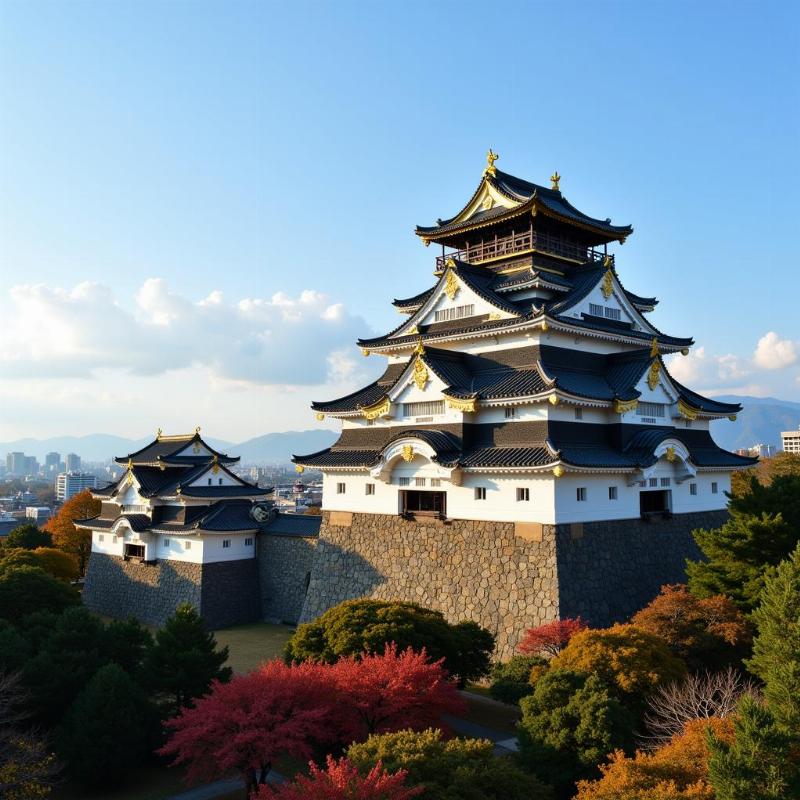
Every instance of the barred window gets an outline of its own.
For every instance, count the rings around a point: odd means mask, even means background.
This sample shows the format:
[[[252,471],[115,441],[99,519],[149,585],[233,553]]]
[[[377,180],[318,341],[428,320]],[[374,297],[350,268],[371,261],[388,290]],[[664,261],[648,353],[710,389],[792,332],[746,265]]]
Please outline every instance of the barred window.
[[[574,413],[575,419],[578,420],[582,420],[583,418],[583,409],[581,408],[575,408]]]
[[[165,547],[169,547],[170,545],[170,540],[169,538],[165,538],[163,541],[163,546]]]
[[[611,307],[606,307],[604,310],[606,319],[607,318],[618,321],[621,319],[621,313],[620,309]]]
[[[365,486],[365,494],[368,495],[374,495],[375,493],[375,484],[373,483],[366,483]]]
[[[579,487],[576,491],[576,497],[577,501],[582,502],[587,500],[587,489],[584,487]]]
[[[426,486],[426,478],[422,477],[416,477],[415,480],[415,486],[418,487],[422,487]]]
[[[650,478],[649,481],[649,487],[657,487],[658,483],[658,479],[656,478]]]
[[[226,539],[222,540],[222,547],[225,549],[230,548],[231,544],[231,540],[229,539]]]
[[[184,549],[187,550],[191,549],[192,543],[191,541],[185,541],[184,544]]]
[[[475,500],[486,500],[486,487],[475,487],[474,494]]]
[[[431,478],[430,483],[431,487],[440,487],[441,485],[441,479],[437,478]]]
[[[661,487],[669,487],[671,483],[671,481],[669,477],[663,477],[660,479],[660,483]]]
[[[692,482],[689,486],[690,491],[690,495],[695,496],[697,495],[697,484]]]
[[[445,413],[445,400],[438,400],[436,401],[426,401],[407,403],[403,403],[403,416],[409,417],[439,415]]]
[[[253,539],[251,538],[246,538],[244,541],[244,546],[249,547],[253,545]]]
[[[614,486],[610,486],[608,489],[608,494],[609,500],[618,500],[618,487]]]
[[[398,484],[401,486],[409,486],[410,484],[410,478],[408,477],[399,477],[398,480]]]
[[[589,307],[591,315],[603,317],[603,306],[595,303],[590,303]]]
[[[518,502],[530,500],[530,489],[527,487],[518,487],[516,490],[516,498]]]
[[[718,492],[718,486],[717,482],[712,482],[711,487],[711,493],[713,494],[717,494]]]
[[[516,417],[516,409],[515,407],[505,408],[505,419],[512,419]]]
[[[658,417],[662,418],[665,417],[665,405],[660,403],[646,402],[638,402],[636,415],[650,417]]]
[[[336,485],[336,490],[337,494],[344,494],[346,490],[346,484],[343,482],[338,482]]]
[[[474,304],[466,304],[468,305],[456,306],[435,311],[434,318],[434,322],[442,322],[469,317],[474,315]]]

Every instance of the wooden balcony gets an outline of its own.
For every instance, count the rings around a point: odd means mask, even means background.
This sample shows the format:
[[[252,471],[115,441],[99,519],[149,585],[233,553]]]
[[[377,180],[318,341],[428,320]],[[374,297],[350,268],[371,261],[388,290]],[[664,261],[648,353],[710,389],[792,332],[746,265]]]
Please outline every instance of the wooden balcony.
[[[564,258],[577,263],[602,262],[606,257],[606,252],[587,247],[580,243],[530,228],[523,232],[481,241],[464,249],[443,254],[436,257],[436,272],[444,271],[448,259],[477,264],[516,255],[537,252]],[[609,254],[612,265],[615,256]]]

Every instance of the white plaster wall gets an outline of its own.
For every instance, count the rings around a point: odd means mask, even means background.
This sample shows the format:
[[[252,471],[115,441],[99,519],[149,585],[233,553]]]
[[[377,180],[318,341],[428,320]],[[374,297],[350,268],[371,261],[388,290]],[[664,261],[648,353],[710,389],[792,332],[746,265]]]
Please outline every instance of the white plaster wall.
[[[221,469],[214,473],[212,467],[199,476],[189,485],[194,486],[238,486],[242,485],[240,481],[234,478]]]
[[[248,559],[255,557],[255,534],[231,533],[211,533],[205,532],[202,538],[202,563],[207,563]],[[230,540],[229,548],[224,548],[222,543],[226,540]],[[253,544],[245,546],[245,540],[251,540]]]

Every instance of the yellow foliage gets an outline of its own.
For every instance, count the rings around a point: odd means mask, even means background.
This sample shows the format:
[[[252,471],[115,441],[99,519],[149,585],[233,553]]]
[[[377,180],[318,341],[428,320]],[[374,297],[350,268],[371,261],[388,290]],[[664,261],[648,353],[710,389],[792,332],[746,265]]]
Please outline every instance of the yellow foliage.
[[[552,669],[565,669],[589,674],[596,673],[609,684],[615,685],[625,694],[644,696],[660,686],[683,678],[687,671],[683,661],[672,654],[666,644],[658,637],[631,625],[618,624],[608,629],[586,629],[574,635],[565,649],[549,663]]]
[[[101,507],[101,501],[93,498],[89,490],[84,490],[64,503],[59,511],[43,528],[52,535],[54,545],[59,549],[71,554],[77,559],[80,574],[84,574],[91,550],[91,532],[85,529],[75,528],[73,520],[91,518],[99,515]]]
[[[34,550],[33,553],[43,569],[55,577],[67,581],[71,581],[79,578],[79,571],[77,558],[72,554],[56,548],[41,547]]]
[[[633,758],[627,758],[620,750],[613,753],[608,764],[601,766],[602,777],[596,781],[579,781],[575,800],[715,800],[714,790],[708,779],[708,769],[707,729],[711,728],[719,739],[730,741],[733,735],[733,725],[730,719],[711,718],[689,722],[683,733],[675,736],[668,744],[652,753],[637,751]]]

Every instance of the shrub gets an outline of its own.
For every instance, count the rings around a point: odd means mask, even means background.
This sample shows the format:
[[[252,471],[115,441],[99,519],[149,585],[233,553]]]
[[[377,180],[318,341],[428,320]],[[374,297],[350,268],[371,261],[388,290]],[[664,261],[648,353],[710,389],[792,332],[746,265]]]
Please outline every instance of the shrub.
[[[293,783],[285,784],[275,787],[263,784],[253,796],[254,800],[361,800],[408,800],[422,793],[422,788],[409,788],[405,786],[405,774],[401,771],[391,775],[378,763],[366,775],[362,775],[345,757],[337,761],[329,754],[324,771],[311,762],[309,776],[297,775]]]
[[[80,595],[75,588],[55,578],[39,567],[21,566],[21,567],[0,571],[0,619],[6,619],[17,624],[23,616],[39,610],[61,613],[64,609],[80,604]]]
[[[71,581],[78,577],[77,564],[72,556],[57,549],[48,547],[39,547],[35,549],[15,548],[3,547],[0,551],[0,572],[7,572],[22,566],[39,567],[52,576],[64,581]]]
[[[684,662],[673,655],[665,643],[658,637],[630,625],[615,625],[608,629],[587,629],[574,635],[565,649],[550,662],[551,669],[567,669],[587,674],[596,673],[609,685],[616,688],[625,699],[638,703],[659,686],[683,679],[687,673]]]
[[[14,528],[2,542],[2,549],[14,549],[19,548],[32,550],[41,547],[51,547],[53,543],[51,535],[46,531],[41,530],[35,525],[31,523],[27,523]]]
[[[597,764],[615,749],[626,749],[631,745],[633,721],[630,713],[620,702],[609,688],[598,676],[552,668],[535,684],[533,693],[521,700],[522,718],[518,726],[521,762],[542,780],[564,791],[577,779],[591,777],[597,773]]]
[[[732,722],[711,718],[689,722],[685,730],[653,753],[639,751],[632,757],[626,757],[622,751],[615,751],[607,764],[600,767],[602,777],[595,781],[583,781],[579,783],[575,800],[715,800],[714,792],[708,777],[708,731],[712,730],[721,738],[728,740],[731,736]]]
[[[715,670],[738,664],[747,652],[752,641],[752,628],[736,605],[726,597],[718,595],[700,599],[689,593],[685,585],[664,585],[659,595],[631,618],[631,623],[640,629],[655,635],[664,640],[676,656],[683,659],[691,670],[709,669]]]
[[[491,681],[489,689],[491,696],[498,701],[513,704],[518,703],[522,697],[532,693],[533,689],[530,680],[531,671],[535,667],[545,667],[547,662],[544,658],[533,655],[515,655],[509,661],[495,664],[491,671]]]
[[[424,786],[425,800],[546,800],[552,793],[534,777],[526,773],[508,759],[493,756],[494,745],[491,741],[474,739],[443,739],[441,730],[428,729],[420,732],[407,731],[371,736],[365,742],[351,745],[347,751],[347,758],[363,773],[380,764],[390,771],[401,770],[407,771],[407,784]]]
[[[528,629],[518,647],[519,653],[555,657],[566,646],[573,635],[588,626],[578,617],[552,621],[536,627]]]
[[[286,645],[285,656],[287,661],[311,661],[331,663],[344,656],[359,656],[363,653],[382,653],[387,644],[396,643],[399,652],[409,647],[418,652],[424,648],[433,661],[443,658],[446,669],[462,683],[479,678],[487,673],[494,644],[493,635],[473,623],[448,624],[441,613],[412,603],[364,599],[346,601],[329,610],[314,621],[299,626],[296,632]]]

